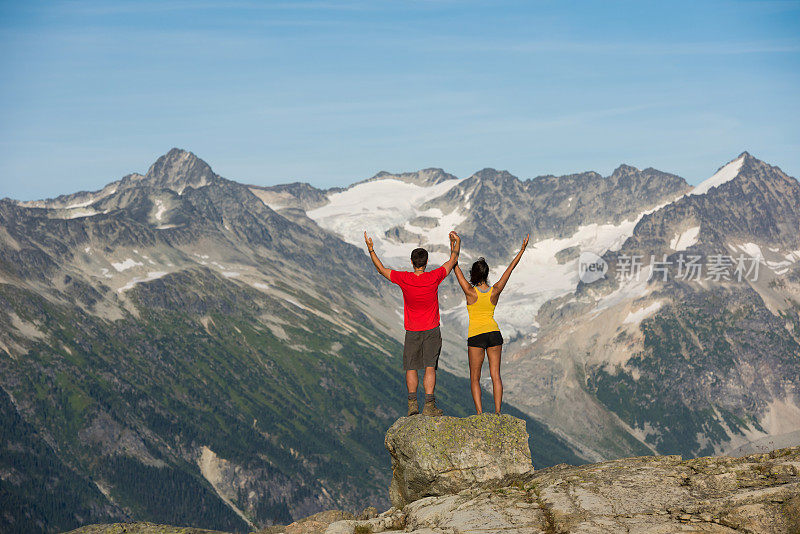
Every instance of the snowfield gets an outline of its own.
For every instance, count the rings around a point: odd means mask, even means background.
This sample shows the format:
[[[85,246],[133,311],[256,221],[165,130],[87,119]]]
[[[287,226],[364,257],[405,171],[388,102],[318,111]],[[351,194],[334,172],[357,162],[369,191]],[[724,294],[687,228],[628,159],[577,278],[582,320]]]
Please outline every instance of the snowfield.
[[[409,253],[408,244],[391,243],[384,237],[384,233],[395,226],[402,225],[419,216],[428,216],[445,219],[445,215],[438,210],[420,210],[419,207],[428,200],[441,196],[458,184],[461,180],[448,180],[432,186],[421,186],[394,179],[389,178],[356,185],[344,191],[329,195],[329,204],[307,212],[308,216],[322,227],[338,234],[345,241],[360,247],[364,245],[363,234],[365,230],[375,241],[376,252],[383,258],[391,259],[402,258],[405,262]],[[463,219],[458,215],[450,215],[450,220],[441,220],[439,229],[426,230],[432,241],[447,243],[447,233],[452,227]],[[444,233],[444,239],[441,239],[440,233]]]
[[[363,234],[365,230],[374,241],[376,251],[386,265],[398,268],[408,264],[410,249],[419,245],[448,243],[448,233],[465,219],[470,206],[468,195],[450,213],[444,214],[438,209],[420,210],[421,205],[446,193],[459,183],[459,179],[445,181],[433,186],[421,186],[390,178],[357,184],[345,191],[329,194],[329,204],[307,212],[310,218],[355,246],[364,247]],[[635,217],[618,224],[591,224],[580,227],[571,237],[544,239],[530,244],[503,295],[502,304],[497,308],[496,317],[503,330],[511,336],[534,334],[537,329],[535,317],[540,307],[549,300],[574,291],[578,282],[578,258],[559,265],[555,257],[557,252],[577,245],[582,253],[588,251],[601,255],[609,250],[619,250],[643,216],[667,205],[670,201],[644,211]],[[451,305],[442,300],[442,315],[457,322],[466,330],[467,313],[462,301]],[[635,299],[645,294],[646,274],[643,280],[616,293],[613,299]],[[403,242],[385,238],[385,232],[397,225],[414,235],[410,241]],[[689,246],[697,239],[698,226],[676,237],[676,245]],[[433,228],[423,228],[410,222],[421,215],[438,219],[438,225]],[[492,265],[490,277],[496,281],[508,265]],[[429,263],[435,266],[446,260],[446,254],[431,253]],[[463,256],[478,257],[480,251],[470,251],[468,242],[462,248]],[[609,307],[612,300],[605,300],[598,309]]]
[[[682,233],[675,236],[670,243],[670,248],[676,251],[685,251],[690,247],[697,243],[700,227],[696,226],[688,229]]]
[[[154,271],[148,273],[147,277],[135,277],[126,284],[118,289],[117,290],[118,293],[121,293],[130,289],[134,287],[138,283],[146,282],[150,281],[155,280],[164,276],[169,273],[162,271]]]
[[[710,178],[702,182],[686,195],[702,195],[708,192],[711,188],[719,186],[735,178],[738,174],[744,162],[744,154],[738,158],[730,162],[721,168]]]
[[[113,263],[112,261],[112,266],[119,272],[121,272],[134,267],[139,266],[143,266],[143,263],[137,261],[132,258],[128,258],[123,261],[118,263]]]
[[[645,318],[651,315],[660,309],[662,305],[662,301],[657,301],[636,311],[631,311],[626,317],[623,322],[625,324],[639,324]]]

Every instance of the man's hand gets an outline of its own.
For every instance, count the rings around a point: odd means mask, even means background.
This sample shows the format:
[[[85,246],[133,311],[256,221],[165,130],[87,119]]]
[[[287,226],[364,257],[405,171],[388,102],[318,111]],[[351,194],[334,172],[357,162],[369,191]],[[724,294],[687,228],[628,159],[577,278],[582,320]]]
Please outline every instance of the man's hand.
[[[373,240],[367,236],[366,230],[364,233],[364,238],[372,261],[374,265],[380,274],[386,278],[391,281],[391,272],[389,268],[384,267],[374,250]]]
[[[523,241],[520,251],[520,252],[524,252],[528,244],[530,234],[527,234]]]
[[[450,257],[443,265],[447,274],[450,272],[457,263],[460,250],[460,238],[455,231],[451,231],[448,236],[450,241],[451,254]]]
[[[455,231],[451,231],[449,234],[450,244],[451,248],[451,252],[460,253],[460,249],[461,239]]]

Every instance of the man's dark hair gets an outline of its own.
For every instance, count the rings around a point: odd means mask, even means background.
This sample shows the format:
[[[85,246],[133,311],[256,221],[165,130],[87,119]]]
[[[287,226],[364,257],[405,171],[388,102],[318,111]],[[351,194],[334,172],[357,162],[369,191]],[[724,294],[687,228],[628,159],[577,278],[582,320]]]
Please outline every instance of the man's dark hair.
[[[474,286],[480,285],[484,282],[488,283],[489,267],[485,259],[481,257],[474,262],[470,270],[470,284]]]
[[[428,261],[428,252],[423,248],[415,248],[411,253],[411,260],[412,264],[415,269],[424,267]]]

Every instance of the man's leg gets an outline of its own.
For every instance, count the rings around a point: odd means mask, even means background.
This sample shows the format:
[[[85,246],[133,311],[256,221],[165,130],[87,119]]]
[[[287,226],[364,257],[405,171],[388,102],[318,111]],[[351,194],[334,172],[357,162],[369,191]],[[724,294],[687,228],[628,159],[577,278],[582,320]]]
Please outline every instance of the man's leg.
[[[429,416],[441,416],[443,411],[436,407],[434,391],[436,383],[436,371],[442,344],[440,330],[437,328],[426,331],[423,335],[423,363],[425,370],[425,374],[423,378],[423,385],[425,392],[425,404],[422,413]]]
[[[408,332],[407,330],[404,343],[404,365],[408,395],[408,407],[407,416],[419,414],[419,409],[417,397],[417,391],[419,383],[418,373],[417,369],[421,368],[421,347],[419,334],[415,332]]]
[[[430,395],[434,394],[435,387],[436,383],[436,367],[426,367],[423,379],[423,385],[426,395]]]
[[[406,370],[406,382],[409,395],[412,394],[416,395],[419,383],[417,370]],[[427,372],[425,376],[427,377]]]

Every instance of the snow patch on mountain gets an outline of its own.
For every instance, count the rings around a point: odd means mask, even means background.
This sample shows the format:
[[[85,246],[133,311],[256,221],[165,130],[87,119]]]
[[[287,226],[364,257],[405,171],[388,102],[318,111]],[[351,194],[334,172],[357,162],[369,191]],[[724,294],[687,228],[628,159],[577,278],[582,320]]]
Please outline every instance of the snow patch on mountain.
[[[65,210],[55,210],[47,215],[49,217],[55,219],[73,219],[85,217],[90,217],[109,213],[109,210],[99,211],[92,208],[72,208]]]
[[[700,229],[701,227],[697,226],[688,229],[681,233],[675,235],[670,244],[670,248],[676,251],[683,251],[696,244]]]
[[[422,186],[388,178],[358,184],[346,190],[328,195],[329,203],[323,206],[307,212],[308,216],[322,227],[339,235],[346,241],[357,246],[363,246],[363,231],[376,239],[375,245],[379,253],[388,256],[405,258],[409,254],[408,245],[403,245],[401,255],[383,236],[386,231],[422,215],[442,218],[444,214],[430,210],[421,211],[419,207],[426,201],[443,195],[459,183],[459,179],[447,180],[432,186]]]
[[[70,204],[62,209],[71,209],[85,207],[113,194],[118,190],[115,186],[110,188],[106,187],[96,194],[89,197],[87,200]]]
[[[445,244],[449,242],[449,232],[464,221],[467,217],[465,212],[469,209],[469,203],[462,209],[456,209],[447,214],[443,214],[440,209],[436,208],[418,212],[420,215],[437,219],[438,223],[434,228],[424,228],[416,226],[409,222],[405,223],[404,228],[412,233],[420,235],[422,244]]]
[[[118,263],[112,262],[111,265],[119,272],[121,272],[134,267],[139,266],[143,266],[143,263],[137,261],[132,258],[128,258],[123,261]]]
[[[755,258],[763,259],[764,256],[759,245],[750,242],[737,245],[736,246],[738,249],[752,257]]]
[[[566,248],[577,246],[582,251],[589,251],[601,255],[607,251],[617,251],[632,233],[635,226],[645,213],[641,213],[636,219],[624,221],[618,225],[595,223],[581,227],[569,238],[548,238],[529,245],[508,284],[502,298],[503,303],[496,308],[495,316],[504,332],[508,330],[511,337],[536,331],[534,320],[540,307],[549,300],[574,291],[579,281],[578,258],[560,265],[555,257],[556,253]],[[649,272],[645,266],[641,272],[639,281],[635,280],[625,284],[602,300],[596,313],[624,301],[636,299],[648,293],[646,286]],[[465,306],[461,304],[444,312],[466,328],[467,314]],[[506,265],[491,267],[490,278],[496,280],[504,272]]]
[[[619,281],[619,287],[607,295],[603,296],[598,302],[594,313],[596,314],[603,310],[612,308],[622,303],[632,301],[645,296],[649,294],[651,289],[648,286],[648,281],[652,273],[652,266],[648,265],[641,268],[640,274]]]
[[[156,220],[161,221],[164,213],[166,211],[166,207],[161,199],[156,199],[155,203],[156,207],[156,211],[154,217],[155,215]]]
[[[164,276],[169,273],[163,271],[155,271],[147,273],[149,274],[145,277],[135,277],[123,286],[117,289],[118,294],[128,290],[132,288],[139,283],[151,281],[160,278]]]
[[[638,310],[629,312],[629,313],[623,321],[624,324],[639,324],[645,318],[651,315],[657,311],[662,307],[662,301],[656,301],[649,305],[641,308]]]
[[[713,176],[702,182],[686,195],[702,195],[708,193],[712,188],[717,187],[735,178],[738,174],[744,162],[745,156],[741,155],[740,157],[730,162],[719,169]]]

